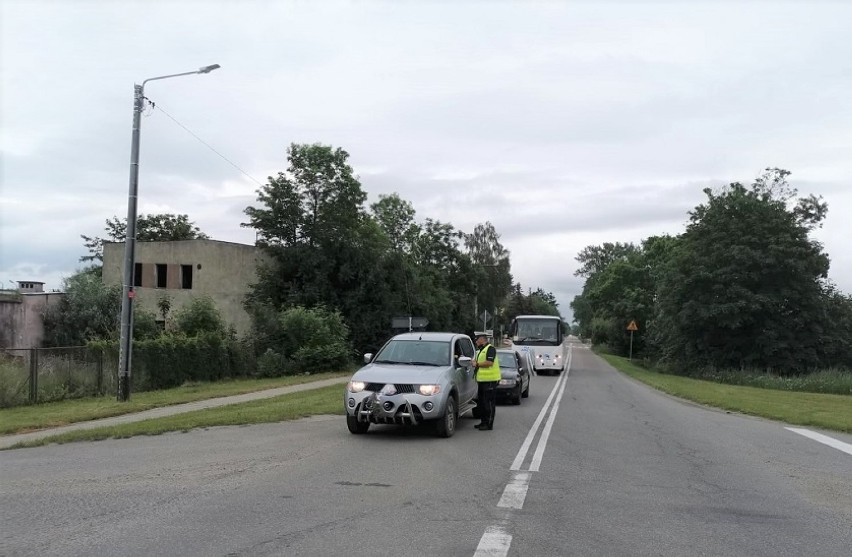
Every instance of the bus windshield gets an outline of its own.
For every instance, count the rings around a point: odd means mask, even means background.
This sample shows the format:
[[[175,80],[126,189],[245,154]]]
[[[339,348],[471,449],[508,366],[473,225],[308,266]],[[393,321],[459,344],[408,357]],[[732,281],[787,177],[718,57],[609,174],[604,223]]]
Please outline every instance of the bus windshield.
[[[519,344],[559,345],[559,338],[560,320],[554,319],[518,319],[517,326],[513,338],[513,343]]]

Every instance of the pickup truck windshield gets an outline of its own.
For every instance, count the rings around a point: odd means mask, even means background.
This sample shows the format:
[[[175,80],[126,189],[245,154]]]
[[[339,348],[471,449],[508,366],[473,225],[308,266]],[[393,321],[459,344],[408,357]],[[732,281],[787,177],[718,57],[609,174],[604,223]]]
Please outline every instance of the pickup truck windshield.
[[[442,341],[423,341],[391,340],[377,355],[373,363],[410,365],[450,366],[450,343]]]

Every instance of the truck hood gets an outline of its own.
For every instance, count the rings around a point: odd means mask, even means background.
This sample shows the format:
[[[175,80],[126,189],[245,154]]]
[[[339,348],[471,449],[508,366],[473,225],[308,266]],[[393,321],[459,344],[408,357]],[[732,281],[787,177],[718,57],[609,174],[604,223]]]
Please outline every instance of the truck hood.
[[[450,370],[450,366],[422,366],[398,364],[368,364],[355,373],[352,378],[353,381],[361,381],[369,383],[422,384],[431,384],[440,383],[445,374]]]

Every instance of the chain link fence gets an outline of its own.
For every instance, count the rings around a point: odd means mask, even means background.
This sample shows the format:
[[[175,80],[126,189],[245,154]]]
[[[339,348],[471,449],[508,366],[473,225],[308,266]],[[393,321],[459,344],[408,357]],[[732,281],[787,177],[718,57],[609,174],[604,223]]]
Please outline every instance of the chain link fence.
[[[8,407],[73,398],[102,395],[116,391],[117,361],[106,352],[85,347],[5,349],[0,350],[0,407]]]

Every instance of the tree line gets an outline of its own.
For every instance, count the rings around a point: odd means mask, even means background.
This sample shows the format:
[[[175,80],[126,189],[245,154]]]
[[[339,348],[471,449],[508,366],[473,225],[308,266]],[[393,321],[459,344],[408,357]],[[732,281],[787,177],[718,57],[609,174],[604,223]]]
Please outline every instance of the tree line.
[[[828,280],[829,257],[811,234],[825,220],[829,206],[820,196],[801,196],[788,182],[789,171],[774,168],[765,170],[752,184],[732,183],[716,191],[705,189],[706,201],[689,212],[689,222],[681,235],[650,236],[638,244],[617,242],[585,247],[576,258],[580,265],[575,275],[585,278],[583,290],[571,303],[580,334],[621,354],[627,354],[630,341],[627,324],[634,319],[640,327],[633,340],[634,354],[682,370],[759,370],[782,374],[799,374],[832,367],[852,368],[852,299]]]
[[[429,319],[428,329],[467,332],[483,327],[478,314],[485,310],[494,315],[488,325],[506,326],[515,315],[530,313],[560,315],[554,295],[540,288],[525,288],[513,279],[509,254],[493,224],[485,220],[466,233],[447,222],[430,218],[418,219],[413,204],[397,194],[382,195],[368,207],[366,193],[348,161],[349,155],[344,149],[318,144],[291,144],[287,151],[288,166],[258,189],[256,203],[244,209],[248,221],[240,225],[257,231],[257,245],[267,256],[244,304],[255,326],[246,341],[254,347],[264,376],[274,368],[304,370],[306,360],[339,364],[340,359],[327,359],[326,347],[350,361],[356,352],[375,350],[390,336],[392,316],[420,316]],[[125,240],[126,222],[116,217],[106,221],[105,238],[82,236],[89,253],[80,260],[93,264],[65,281],[66,299],[45,314],[46,345],[67,346],[117,338],[121,288],[103,286],[100,276],[104,241],[120,242]],[[134,334],[139,340],[175,333],[188,337],[211,332],[227,337],[234,335],[223,326],[209,300],[180,312],[172,312],[166,299],[159,304],[163,320],[172,314],[184,318],[192,314],[194,323],[210,323],[211,331],[181,325],[158,331],[155,315],[135,308]],[[140,215],[136,228],[139,241],[164,241],[210,238],[185,215]],[[298,343],[309,347],[299,353]],[[332,337],[321,343],[320,336]]]

